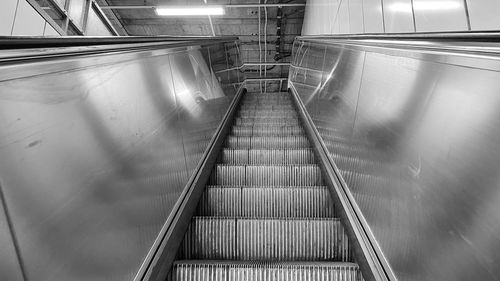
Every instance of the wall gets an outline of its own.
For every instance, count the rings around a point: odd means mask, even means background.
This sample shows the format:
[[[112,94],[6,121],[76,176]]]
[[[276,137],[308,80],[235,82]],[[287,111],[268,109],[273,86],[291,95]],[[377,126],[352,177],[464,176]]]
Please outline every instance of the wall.
[[[0,36],[54,36],[83,34],[89,36],[112,36],[113,34],[106,25],[93,8],[89,8],[89,14],[86,21],[84,14],[89,0],[70,0],[67,14],[60,14],[54,5],[59,5],[60,9],[64,9],[64,0],[58,1],[52,5],[46,4],[48,9],[43,9],[34,1],[31,3],[26,0],[2,0],[2,9],[0,9]],[[64,25],[64,20],[60,20],[66,16],[71,19],[67,33],[56,24]],[[49,15],[44,11],[49,11],[54,17],[55,21],[51,19]],[[36,9],[31,5],[36,5]],[[40,14],[44,14],[45,18]],[[56,25],[56,29],[53,25],[52,24]]]
[[[306,9],[302,35],[343,34],[384,33],[428,32],[500,30],[500,17],[496,16],[500,13],[500,1],[494,0],[308,0]]]
[[[20,35],[39,36],[59,36],[59,33],[25,0],[2,0],[2,9],[0,9],[0,36]]]

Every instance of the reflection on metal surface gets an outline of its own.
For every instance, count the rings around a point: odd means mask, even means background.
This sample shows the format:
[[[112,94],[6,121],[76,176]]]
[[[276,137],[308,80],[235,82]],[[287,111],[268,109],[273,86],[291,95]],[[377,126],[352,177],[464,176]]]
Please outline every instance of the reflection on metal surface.
[[[297,91],[329,150],[330,154],[367,223],[366,227],[374,236],[398,280],[498,280],[500,276],[499,264],[500,202],[499,184],[500,144],[499,103],[500,72],[491,70],[500,67],[497,54],[491,53],[483,56],[445,51],[428,55],[420,53],[414,45],[407,48],[391,46],[385,49],[381,43],[377,48],[365,47],[360,41],[355,48],[338,41],[326,45],[302,38],[295,43],[289,82]]]
[[[0,67],[0,121],[0,177],[26,269],[29,278],[39,280],[132,280],[145,256],[195,168],[234,96],[235,90],[231,84],[239,82],[238,73],[230,72],[215,74],[216,69],[239,66],[236,42],[211,45],[113,54],[106,57],[76,56],[49,62],[41,61]],[[2,270],[13,262],[3,258],[0,262],[0,280],[13,280],[14,270]],[[0,232],[1,245],[9,245],[11,237]],[[2,247],[2,256],[10,254],[10,246]]]

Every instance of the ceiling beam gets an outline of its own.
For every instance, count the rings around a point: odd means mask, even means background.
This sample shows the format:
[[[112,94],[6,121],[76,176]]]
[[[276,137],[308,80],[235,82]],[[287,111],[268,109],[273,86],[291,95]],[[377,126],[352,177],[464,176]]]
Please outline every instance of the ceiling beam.
[[[285,3],[279,4],[235,4],[217,5],[213,5],[219,7],[221,6],[225,8],[257,8],[261,7],[261,8],[284,7],[303,7],[307,4],[303,3]],[[100,6],[100,8],[104,10],[105,9],[154,9],[158,6],[148,5],[113,5],[109,6]]]

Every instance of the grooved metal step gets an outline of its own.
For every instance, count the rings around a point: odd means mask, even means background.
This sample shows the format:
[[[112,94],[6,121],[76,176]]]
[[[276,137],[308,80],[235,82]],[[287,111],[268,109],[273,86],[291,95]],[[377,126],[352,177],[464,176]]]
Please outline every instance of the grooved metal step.
[[[253,110],[243,110],[239,112],[238,117],[251,118],[255,118],[259,117],[264,118],[298,118],[298,117],[297,113],[292,110],[267,111]]]
[[[314,151],[311,149],[238,149],[224,148],[221,154],[220,162],[224,164],[253,165],[278,165],[301,164],[315,164]]]
[[[361,281],[361,274],[358,265],[353,263],[323,262],[249,262],[239,261],[235,262],[225,261],[207,261],[186,260],[175,262],[172,272],[171,280],[174,281]]]
[[[237,117],[235,121],[235,125],[253,125],[257,124],[264,125],[271,125],[271,124],[275,125],[279,124],[280,125],[296,125],[300,124],[300,122],[298,118],[253,118]]]
[[[284,165],[280,166],[260,165],[230,165],[218,164],[213,171],[209,181],[211,185],[250,185],[273,186],[312,186],[323,185],[323,181],[320,169],[318,165]]]
[[[363,281],[362,276],[357,264],[351,263],[354,259],[347,235],[340,220],[336,215],[335,207],[328,188],[324,184],[320,167],[316,163],[314,153],[306,136],[290,94],[285,92],[269,94],[247,93],[243,98],[229,135],[221,152],[197,207],[196,215],[192,218],[177,255],[181,261],[176,261],[168,280],[193,281]],[[357,164],[358,160],[346,158],[341,167]],[[371,162],[359,162],[371,170],[377,165]],[[328,136],[336,138],[335,134],[328,132]],[[356,152],[347,150],[340,144],[346,153]]]
[[[237,136],[229,136],[226,141],[226,148],[241,149],[294,149],[309,148],[310,146],[308,139],[306,137],[298,135],[291,136],[251,136],[247,137]]]
[[[257,218],[332,218],[336,216],[332,199],[331,200],[327,186],[274,187],[240,186],[208,186],[203,194],[197,209],[197,215],[202,216],[236,217]]]
[[[292,101],[288,100],[254,100],[250,101],[248,100],[242,102],[242,105],[247,105],[245,106],[252,105],[293,105]]]
[[[279,219],[259,219],[237,218],[205,217],[194,217],[192,220],[182,244],[182,250],[180,254],[182,259],[209,259],[287,261],[351,261],[351,254],[349,248],[349,243],[343,227],[339,219],[332,218],[324,219],[291,219],[287,218]]]
[[[235,136],[284,136],[301,135],[305,135],[303,128],[298,125],[289,125],[285,126],[279,125],[265,126],[261,126],[255,125],[257,126],[233,126],[232,129],[231,134]]]
[[[280,105],[266,104],[261,105],[257,104],[242,104],[240,110],[253,110],[257,109],[266,110],[272,111],[270,110],[290,110],[288,109],[294,110],[294,108],[293,104]]]

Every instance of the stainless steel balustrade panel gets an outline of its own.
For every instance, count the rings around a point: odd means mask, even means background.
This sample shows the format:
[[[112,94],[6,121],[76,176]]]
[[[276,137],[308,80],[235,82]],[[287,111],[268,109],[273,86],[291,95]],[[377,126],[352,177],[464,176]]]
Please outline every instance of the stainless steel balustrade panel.
[[[499,174],[500,160],[500,94],[499,57],[492,54],[481,57],[472,55],[443,52],[430,55],[413,48],[405,51],[395,48],[369,48],[360,43],[350,46],[339,43],[327,45],[300,41],[295,43],[293,63],[290,74],[290,85],[297,90],[325,143],[342,176],[388,261],[399,280],[498,280],[500,276],[500,241],[500,179]],[[317,71],[321,66],[323,71],[318,76]],[[317,60],[324,56],[324,62]]]
[[[18,260],[14,245],[14,241],[12,239],[6,215],[5,214],[5,209],[0,201],[0,261],[0,270],[2,279],[7,280],[18,281],[22,281],[23,279],[21,268]]]
[[[0,66],[0,176],[28,278],[32,280],[132,280],[194,170],[234,96],[234,91],[224,92],[224,88],[230,89],[213,71],[214,66],[207,57],[208,48],[195,46],[170,50],[143,51],[103,56],[71,57],[59,60],[37,61]],[[8,271],[0,270],[0,280],[12,280]],[[0,268],[8,265],[10,261],[1,259]],[[222,44],[210,46],[216,50],[225,49]],[[7,236],[1,235],[2,243],[10,243]]]

